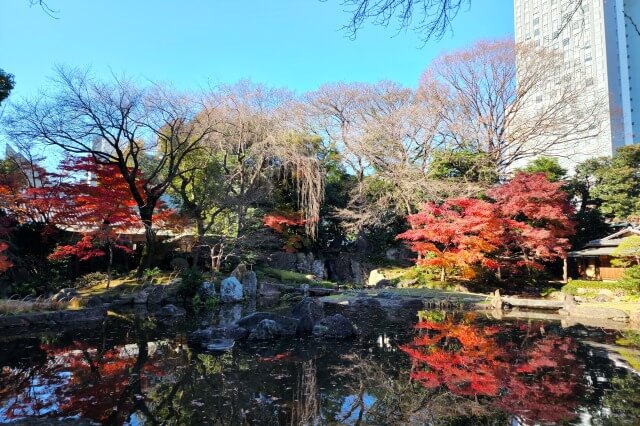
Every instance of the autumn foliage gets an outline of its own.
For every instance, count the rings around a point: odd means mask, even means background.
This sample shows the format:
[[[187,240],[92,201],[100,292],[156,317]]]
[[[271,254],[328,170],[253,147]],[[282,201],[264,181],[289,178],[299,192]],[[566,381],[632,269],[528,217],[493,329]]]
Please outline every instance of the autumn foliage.
[[[575,417],[574,410],[577,405],[576,397],[579,393],[577,378],[581,377],[583,366],[576,359],[577,346],[571,338],[544,333],[544,326],[540,324],[521,325],[514,330],[502,329],[498,326],[475,324],[472,317],[458,321],[449,318],[443,322],[421,321],[415,326],[419,333],[412,341],[400,347],[411,359],[413,365],[411,378],[430,390],[445,389],[454,394],[475,399],[482,398],[495,407],[530,422],[561,422]]]
[[[496,269],[500,267],[527,268],[541,268],[540,262],[565,257],[569,246],[568,237],[573,233],[572,210],[560,183],[549,182],[543,173],[519,173],[514,179],[489,191],[490,201],[467,198],[453,199],[440,204],[427,203],[419,213],[407,216],[411,229],[401,234],[397,238],[408,242],[410,246],[419,256],[417,261],[419,265],[440,267],[443,273],[457,267],[465,277],[472,277],[478,267]]]
[[[304,227],[307,222],[301,212],[274,212],[264,216],[263,221],[264,225],[279,234],[282,234],[285,238],[285,243],[282,249],[288,253],[296,253],[302,246],[302,235],[304,231]]]

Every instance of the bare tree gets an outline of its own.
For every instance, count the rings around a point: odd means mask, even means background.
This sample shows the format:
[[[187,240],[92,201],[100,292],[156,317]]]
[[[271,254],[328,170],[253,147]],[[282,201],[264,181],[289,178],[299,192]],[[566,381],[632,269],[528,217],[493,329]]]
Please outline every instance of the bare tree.
[[[411,90],[392,82],[384,81],[373,84],[356,83],[352,84],[341,83],[325,85],[305,97],[305,108],[308,131],[319,135],[339,152],[347,170],[356,176],[356,185],[351,193],[347,208],[337,211],[350,232],[360,233],[366,227],[386,225],[400,216],[413,213],[424,201],[468,192],[470,186],[457,181],[455,185],[430,177],[429,163],[433,152],[439,147],[437,115]]]
[[[370,21],[375,25],[387,27],[392,24],[396,24],[399,31],[410,28],[419,35],[424,43],[433,38],[440,39],[452,28],[452,21],[464,6],[471,6],[471,0],[343,0],[342,4],[347,8],[347,12],[352,16],[345,28],[353,39],[366,22]],[[584,0],[569,0],[568,12],[564,16],[561,25],[561,30],[565,28],[577,15],[584,5]]]
[[[191,153],[200,149],[201,144],[214,133],[203,104],[193,97],[174,93],[166,88],[156,85],[144,88],[139,87],[129,80],[116,78],[108,83],[97,81],[86,71],[58,68],[53,92],[45,93],[34,99],[17,103],[5,121],[9,135],[16,140],[27,141],[58,147],[73,155],[90,155],[97,163],[116,165],[128,185],[145,229],[146,244],[138,271],[139,275],[150,266],[156,241],[154,225],[154,214],[159,201],[177,176],[188,171],[181,167],[186,157]]]
[[[439,136],[441,143],[460,149],[487,153],[497,172],[502,175],[514,164],[539,155],[560,156],[570,155],[584,142],[599,136],[607,99],[606,95],[597,91],[593,82],[585,78],[573,78],[573,69],[565,66],[561,55],[524,44],[515,44],[509,40],[491,42],[481,41],[468,49],[444,55],[435,60],[422,76],[419,92],[424,101],[439,117]]]
[[[295,183],[299,206],[302,210],[307,221],[307,231],[311,236],[315,235],[316,224],[324,194],[324,174],[315,152],[296,131],[291,124],[292,94],[283,89],[273,89],[246,81],[242,81],[235,85],[217,87],[210,95],[211,102],[216,106],[216,114],[220,115],[224,124],[216,140],[217,148],[221,154],[221,165],[226,184],[224,188],[225,204],[234,206],[238,222],[238,235],[243,233],[247,211],[251,205],[268,197],[275,181],[289,177]]]

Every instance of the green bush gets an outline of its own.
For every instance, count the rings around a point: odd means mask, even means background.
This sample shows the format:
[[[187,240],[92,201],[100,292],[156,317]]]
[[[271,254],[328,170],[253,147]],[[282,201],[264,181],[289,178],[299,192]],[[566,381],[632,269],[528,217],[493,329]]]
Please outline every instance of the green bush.
[[[572,280],[562,287],[563,292],[574,295],[578,295],[578,289],[585,289],[589,293],[597,293],[597,291],[604,289],[616,292],[622,291],[626,293],[638,293],[638,283],[633,284],[627,281],[622,280],[615,282],[594,281],[578,280]]]
[[[448,282],[444,282],[440,281],[440,272],[439,268],[433,268],[421,266],[417,266],[409,270],[398,279],[398,281],[409,280],[415,280],[418,282],[412,287],[425,287],[430,289],[447,290],[454,288],[452,284]]]
[[[106,273],[98,272],[94,272],[83,275],[77,278],[75,282],[75,288],[82,288],[91,286],[97,284],[101,282],[106,281],[107,277]]]
[[[217,297],[208,298],[205,300],[202,299],[199,294],[195,294],[192,299],[193,308],[197,311],[204,309],[210,310],[215,308],[219,302],[219,298]]]
[[[256,274],[260,278],[266,276],[277,280],[280,282],[290,284],[309,284],[310,286],[331,288],[335,287],[335,284],[329,281],[316,281],[309,278],[304,274],[292,271],[273,268],[264,268]]]
[[[162,271],[157,267],[156,267],[152,269],[145,269],[142,274],[143,279],[147,281],[151,280],[162,274]]]
[[[636,265],[625,269],[622,279],[618,282],[626,288],[634,289],[632,290],[637,292],[640,288],[640,266]]]
[[[179,284],[176,292],[177,296],[183,299],[184,301],[191,300],[195,297],[203,281],[202,273],[198,269],[194,268],[190,268],[183,271],[180,275],[181,280]]]

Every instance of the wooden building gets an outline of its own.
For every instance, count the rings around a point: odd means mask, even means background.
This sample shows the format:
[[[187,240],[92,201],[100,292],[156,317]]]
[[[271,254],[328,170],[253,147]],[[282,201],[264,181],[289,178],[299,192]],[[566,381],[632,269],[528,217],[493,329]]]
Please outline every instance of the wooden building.
[[[612,266],[611,262],[612,258],[611,254],[618,246],[624,238],[632,236],[640,235],[640,229],[626,228],[601,239],[593,240],[586,244],[583,249],[569,253],[570,264],[569,265],[569,275],[574,278],[578,278],[590,280],[617,280],[621,278],[624,272],[624,268]]]

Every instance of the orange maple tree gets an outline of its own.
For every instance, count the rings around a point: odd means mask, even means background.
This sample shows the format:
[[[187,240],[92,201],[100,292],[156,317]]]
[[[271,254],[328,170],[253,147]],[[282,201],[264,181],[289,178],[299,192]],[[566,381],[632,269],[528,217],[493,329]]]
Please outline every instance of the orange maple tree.
[[[498,264],[491,256],[503,244],[505,222],[495,212],[493,205],[485,201],[466,198],[448,200],[440,205],[433,203],[427,203],[419,213],[409,216],[408,219],[411,229],[401,234],[396,238],[409,241],[411,249],[419,254],[418,265],[441,267],[441,278],[444,282],[447,271],[455,267],[460,268],[465,276],[470,277],[474,275],[474,266],[480,265],[492,269],[498,268]]]

